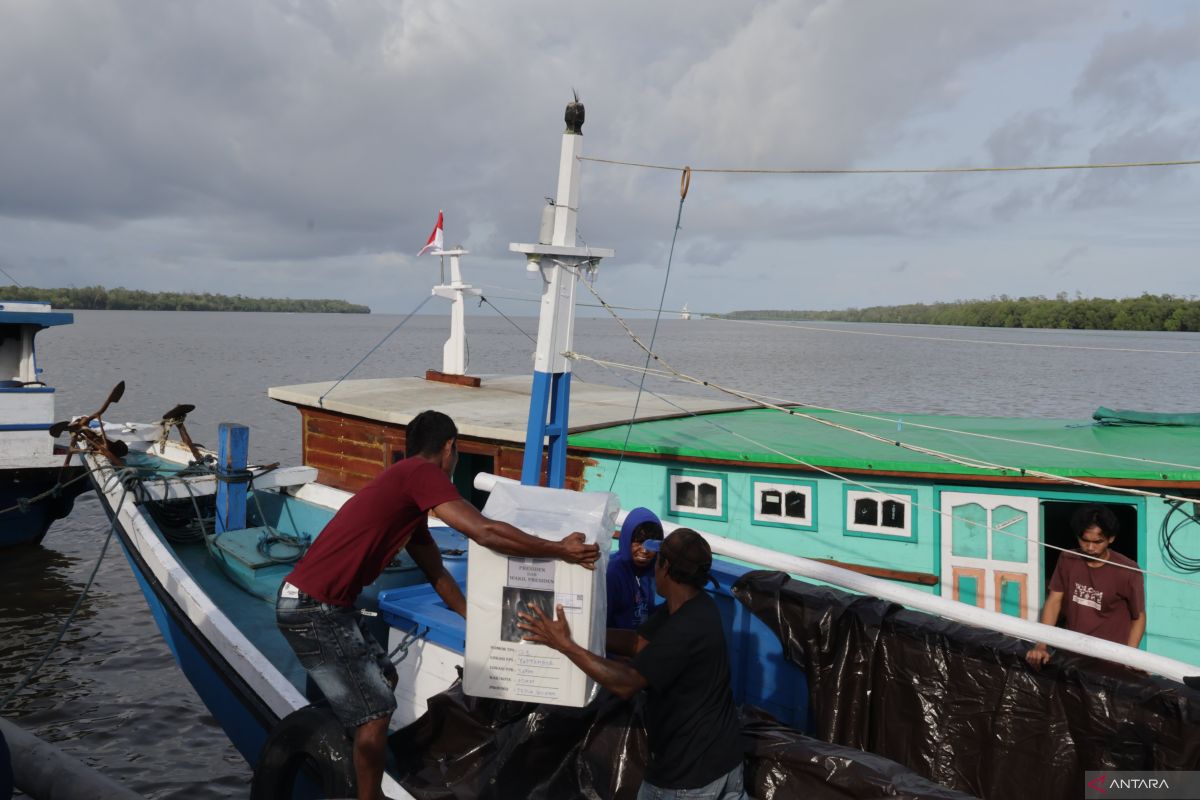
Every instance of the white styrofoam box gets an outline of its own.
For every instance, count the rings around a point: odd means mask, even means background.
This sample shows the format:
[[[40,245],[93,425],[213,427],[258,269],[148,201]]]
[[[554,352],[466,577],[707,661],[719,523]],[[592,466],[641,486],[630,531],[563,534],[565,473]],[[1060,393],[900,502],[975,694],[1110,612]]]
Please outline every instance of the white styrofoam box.
[[[463,691],[472,696],[579,707],[589,704],[597,692],[593,681],[563,655],[546,646],[522,640],[524,632],[517,628],[517,611],[527,611],[527,603],[535,602],[552,618],[557,604],[562,604],[574,641],[593,652],[603,654],[606,634],[606,570],[609,546],[620,504],[612,493],[587,493],[522,485],[496,484],[483,511],[486,516],[509,523],[534,536],[557,541],[574,532],[584,533],[587,543],[599,543],[601,556],[594,570],[552,559],[532,559],[504,556],[471,541],[468,562],[466,638]]]
[[[407,657],[396,666],[399,679],[394,691],[397,702],[397,708],[389,723],[389,730],[393,731],[411,724],[427,712],[429,699],[449,688],[458,678],[458,667],[462,666],[462,655],[434,642],[419,638],[410,644]],[[391,627],[389,634],[388,653],[392,652],[406,636],[405,632]]]

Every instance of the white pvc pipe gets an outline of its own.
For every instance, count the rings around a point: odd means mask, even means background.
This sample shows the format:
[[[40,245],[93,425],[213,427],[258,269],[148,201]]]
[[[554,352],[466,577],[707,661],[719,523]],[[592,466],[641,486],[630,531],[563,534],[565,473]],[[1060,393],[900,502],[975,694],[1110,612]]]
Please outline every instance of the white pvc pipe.
[[[708,542],[714,554],[832,584],[863,594],[876,597],[958,622],[983,628],[1033,642],[1044,642],[1051,646],[1092,657],[1101,658],[1162,676],[1182,683],[1184,676],[1200,676],[1200,666],[1194,665],[1087,635],[1010,616],[898,585],[890,581],[865,575],[810,559],[782,553],[698,530]],[[496,482],[518,483],[511,479],[480,472],[474,482],[476,489],[489,492]],[[669,532],[681,526],[664,521],[664,531]],[[622,522],[628,512],[622,510],[617,521]]]

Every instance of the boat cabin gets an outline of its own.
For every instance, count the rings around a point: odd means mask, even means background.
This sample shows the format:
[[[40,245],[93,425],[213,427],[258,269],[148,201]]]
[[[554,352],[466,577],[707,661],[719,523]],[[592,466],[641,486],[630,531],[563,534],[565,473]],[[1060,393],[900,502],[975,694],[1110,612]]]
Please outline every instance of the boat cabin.
[[[73,323],[73,314],[52,311],[49,304],[22,302],[0,302],[0,462],[24,466],[50,466],[53,453],[53,440],[46,433],[54,418],[54,389],[43,383],[37,361],[35,337],[44,328]]]

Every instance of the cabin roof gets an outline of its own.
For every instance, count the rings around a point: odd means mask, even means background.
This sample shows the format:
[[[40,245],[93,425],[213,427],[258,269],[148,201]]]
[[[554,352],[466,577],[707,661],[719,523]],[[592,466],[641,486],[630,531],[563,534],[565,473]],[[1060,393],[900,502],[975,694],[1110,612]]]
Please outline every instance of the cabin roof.
[[[1095,424],[1092,420],[994,418],[912,414],[872,413],[873,420],[831,410],[801,410],[815,419],[790,416],[781,411],[757,408],[732,412],[638,423],[625,444],[627,423],[571,435],[570,444],[573,448],[620,451],[625,446],[627,453],[799,466],[796,461],[828,468],[892,472],[1021,477],[1020,469],[1035,470],[1071,477],[1150,481],[1167,483],[1200,481],[1200,427]],[[895,441],[1017,469],[1003,471],[970,467],[896,446]],[[885,443],[824,424],[829,421],[880,436]],[[1172,464],[1150,463],[1124,458],[1153,460]],[[946,430],[932,430],[915,426],[927,425]]]
[[[43,328],[73,323],[73,314],[66,312],[54,312],[49,304],[19,301],[0,301],[0,324],[35,325]]]
[[[270,388],[267,395],[282,402],[404,426],[425,409],[435,409],[452,416],[462,436],[518,443],[525,441],[532,376],[483,376],[481,386],[474,388],[411,377],[387,379],[366,379],[345,381],[321,400],[321,396],[335,386],[333,381]],[[572,432],[627,423],[633,412],[637,393],[633,390],[574,380],[571,385],[569,427]],[[745,407],[745,404],[702,398],[664,395],[660,398],[644,392],[637,404],[638,421],[689,413],[701,413]]]

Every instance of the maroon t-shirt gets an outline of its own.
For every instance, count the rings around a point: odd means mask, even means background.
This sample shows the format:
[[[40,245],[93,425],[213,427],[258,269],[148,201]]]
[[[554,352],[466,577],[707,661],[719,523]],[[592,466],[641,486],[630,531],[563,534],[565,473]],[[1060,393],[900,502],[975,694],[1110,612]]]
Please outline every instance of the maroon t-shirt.
[[[1137,563],[1110,549],[1109,561],[1096,568],[1088,567],[1089,560],[1074,552],[1064,553],[1060,556],[1049,585],[1049,591],[1063,592],[1063,606],[1068,629],[1122,644],[1127,644],[1133,620],[1144,612],[1144,584],[1142,573],[1111,565],[1116,563],[1137,568]]]
[[[432,541],[427,524],[427,511],[443,503],[460,499],[458,491],[443,471],[433,462],[420,458],[408,458],[391,465],[346,502],[320,533],[286,580],[306,594],[323,602],[341,606],[352,606],[365,585],[373,582],[412,538],[419,542]]]

